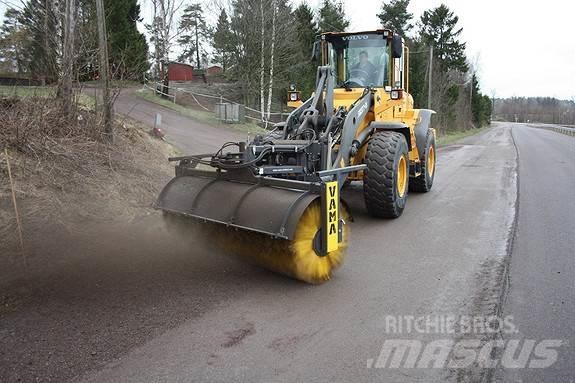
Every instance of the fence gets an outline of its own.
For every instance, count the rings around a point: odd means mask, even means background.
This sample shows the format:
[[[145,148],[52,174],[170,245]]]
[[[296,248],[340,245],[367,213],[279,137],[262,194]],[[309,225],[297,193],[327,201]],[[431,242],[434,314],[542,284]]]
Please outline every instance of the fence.
[[[271,112],[269,120],[267,120],[267,113],[264,113],[264,118],[262,121],[262,114],[260,110],[252,108],[222,96],[223,95],[212,95],[193,91],[182,87],[172,86],[168,86],[167,94],[165,91],[165,84],[154,81],[150,81],[145,78],[143,87],[153,91],[157,94],[164,96],[172,100],[172,102],[185,106],[193,107],[197,107],[215,114],[220,104],[228,103],[234,105],[241,105],[245,111],[243,117],[265,126],[269,123],[279,122],[284,120],[289,114],[289,112]]]
[[[542,124],[529,124],[529,127],[530,126],[542,129],[550,130],[563,134],[571,136],[575,136],[575,128],[571,127],[563,126],[552,125]]]

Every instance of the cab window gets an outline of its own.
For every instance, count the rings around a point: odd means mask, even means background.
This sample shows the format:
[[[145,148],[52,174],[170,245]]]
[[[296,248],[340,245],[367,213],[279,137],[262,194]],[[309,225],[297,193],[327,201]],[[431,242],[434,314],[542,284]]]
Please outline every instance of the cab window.
[[[390,48],[385,37],[376,33],[371,35],[355,35],[332,37],[329,41],[329,63],[334,69],[336,73],[337,87],[382,87],[390,85],[390,71],[389,66]]]

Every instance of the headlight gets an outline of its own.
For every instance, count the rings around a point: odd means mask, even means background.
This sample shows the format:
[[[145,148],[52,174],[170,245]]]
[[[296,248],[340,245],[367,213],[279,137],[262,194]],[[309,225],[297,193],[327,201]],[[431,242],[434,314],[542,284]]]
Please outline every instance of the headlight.
[[[402,91],[400,90],[392,90],[390,94],[390,96],[392,100],[396,100],[401,99],[402,95]]]
[[[289,97],[290,101],[297,101],[298,99],[298,94],[295,92],[291,92]]]

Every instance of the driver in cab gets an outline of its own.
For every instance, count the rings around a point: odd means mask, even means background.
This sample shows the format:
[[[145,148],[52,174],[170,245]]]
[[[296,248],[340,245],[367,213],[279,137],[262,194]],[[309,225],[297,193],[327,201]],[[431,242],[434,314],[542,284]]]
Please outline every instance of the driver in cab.
[[[360,52],[359,57],[359,62],[354,65],[351,70],[352,77],[358,77],[363,79],[366,85],[369,85],[372,81],[376,71],[376,67],[369,61],[367,50],[366,52],[365,50]]]

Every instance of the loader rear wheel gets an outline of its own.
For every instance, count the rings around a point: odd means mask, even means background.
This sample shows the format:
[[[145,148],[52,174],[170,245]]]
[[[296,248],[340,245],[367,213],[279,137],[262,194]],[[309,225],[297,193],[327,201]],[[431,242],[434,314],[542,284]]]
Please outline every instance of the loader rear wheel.
[[[364,177],[364,197],[367,210],[373,216],[383,218],[397,218],[402,214],[406,203],[409,180],[409,170],[408,147],[405,137],[400,132],[382,131],[374,134],[369,141],[365,159],[367,167]]]
[[[430,191],[432,187],[435,175],[436,157],[435,136],[430,130],[427,135],[425,149],[422,157],[420,158],[421,162],[421,173],[419,176],[411,178],[409,186],[410,186],[410,191],[424,193]]]

